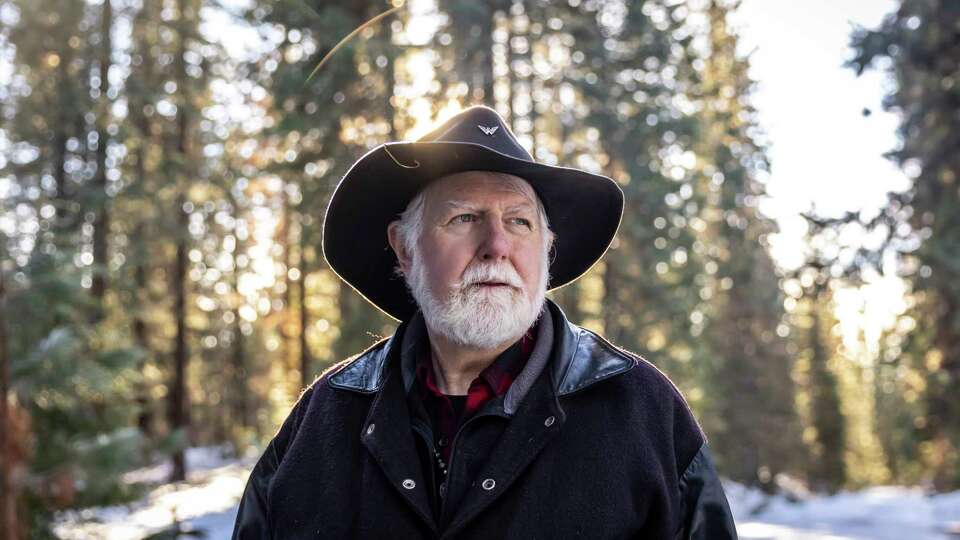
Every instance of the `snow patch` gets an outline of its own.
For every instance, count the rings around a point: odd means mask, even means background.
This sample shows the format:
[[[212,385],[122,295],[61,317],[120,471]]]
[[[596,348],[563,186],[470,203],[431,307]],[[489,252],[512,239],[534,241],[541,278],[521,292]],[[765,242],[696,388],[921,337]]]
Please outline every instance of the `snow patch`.
[[[760,491],[729,482],[725,487],[741,538],[745,540],[775,539],[780,540],[834,539],[839,540],[956,540],[960,534],[960,492],[937,495],[928,495],[918,488],[887,486],[870,488],[855,492],[842,492],[832,496],[811,496],[805,500],[791,501],[780,495],[769,496]]]
[[[159,485],[140,500],[130,504],[65,511],[57,514],[53,531],[62,540],[138,540],[168,528],[177,521],[181,522],[184,530],[204,531],[209,539],[230,538],[239,500],[256,459],[229,459],[229,448],[221,447],[187,449],[186,456],[188,474],[185,482]],[[155,483],[165,480],[170,475],[171,463],[167,462],[129,472],[123,476],[123,481]]]
[[[724,482],[725,489],[742,540],[960,540],[960,491],[930,496],[918,488],[898,487],[875,487],[855,492],[843,492],[833,496],[818,496],[792,489],[789,495],[768,495],[759,490],[731,482]],[[189,473],[187,482],[160,485],[134,504],[69,511],[57,515],[54,532],[64,540],[106,539],[111,540],[137,540],[166,529],[179,520],[184,530],[203,531],[208,539],[228,539],[231,534],[239,500],[257,455],[234,460],[228,447],[191,448],[186,455]],[[161,482],[170,474],[169,462],[127,473],[123,481]]]

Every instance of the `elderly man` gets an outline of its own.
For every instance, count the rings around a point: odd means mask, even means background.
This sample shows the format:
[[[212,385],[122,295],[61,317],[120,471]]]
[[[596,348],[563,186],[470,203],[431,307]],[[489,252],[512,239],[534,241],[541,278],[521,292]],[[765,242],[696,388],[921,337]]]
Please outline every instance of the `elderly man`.
[[[237,517],[233,538],[581,538],[736,539],[734,525],[702,432],[678,390],[654,365],[571,323],[544,293],[576,279],[600,258],[616,232],[623,209],[623,191],[608,177],[535,163],[494,110],[478,106],[462,112],[416,143],[390,143],[370,152],[349,169],[331,199],[324,224],[324,253],[331,268],[369,301],[401,322],[394,335],[324,373],[305,391],[251,473]]]

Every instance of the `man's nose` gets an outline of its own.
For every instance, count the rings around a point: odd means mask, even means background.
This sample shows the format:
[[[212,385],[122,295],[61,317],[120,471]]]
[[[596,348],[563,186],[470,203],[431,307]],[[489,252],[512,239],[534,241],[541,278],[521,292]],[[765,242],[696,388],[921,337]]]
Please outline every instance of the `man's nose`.
[[[489,220],[484,229],[484,238],[478,254],[480,259],[484,261],[496,261],[502,259],[506,259],[509,253],[510,244],[508,236],[503,224],[496,220]]]

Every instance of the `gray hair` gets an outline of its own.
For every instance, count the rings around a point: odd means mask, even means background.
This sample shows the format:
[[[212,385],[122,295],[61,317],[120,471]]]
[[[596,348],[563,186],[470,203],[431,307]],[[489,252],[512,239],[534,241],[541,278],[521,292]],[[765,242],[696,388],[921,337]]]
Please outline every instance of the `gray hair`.
[[[408,204],[396,221],[399,238],[405,252],[409,255],[417,249],[419,240],[423,232],[423,226],[426,194],[428,187],[418,193]],[[543,232],[544,252],[548,252],[553,245],[556,235],[550,228],[545,208],[540,198],[534,190],[534,197],[541,228]],[[518,178],[501,173],[491,172],[491,173],[514,185],[514,187],[519,187]]]

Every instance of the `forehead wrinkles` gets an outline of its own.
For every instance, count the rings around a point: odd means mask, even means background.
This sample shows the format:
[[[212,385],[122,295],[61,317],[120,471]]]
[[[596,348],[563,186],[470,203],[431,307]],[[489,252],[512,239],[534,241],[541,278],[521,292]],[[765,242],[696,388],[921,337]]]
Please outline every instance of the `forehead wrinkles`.
[[[523,179],[507,174],[487,171],[478,172],[459,173],[442,178],[428,187],[424,193],[428,206],[437,207],[441,209],[447,209],[451,207],[470,208],[476,208],[480,205],[464,198],[464,195],[497,193],[514,194],[522,196],[525,202],[511,203],[508,208],[512,209],[528,205],[532,208],[536,208],[536,194],[532,187]],[[466,175],[470,175],[474,177],[470,179]]]
[[[483,211],[482,205],[475,204],[469,201],[459,200],[446,200],[442,205],[443,208],[451,209],[464,209],[474,211]],[[535,208],[532,201],[523,201],[518,203],[510,204],[504,208],[505,211],[510,212],[521,210],[528,210],[533,211]]]
[[[536,195],[531,185],[521,178],[511,175],[503,173],[488,173],[491,177],[499,179],[499,186],[507,191],[513,192],[523,196],[533,205]]]

